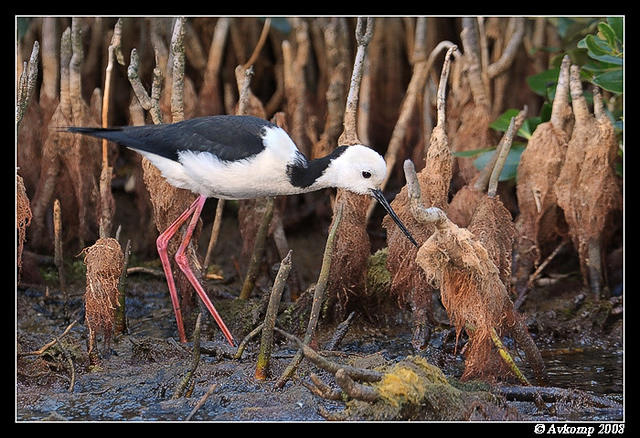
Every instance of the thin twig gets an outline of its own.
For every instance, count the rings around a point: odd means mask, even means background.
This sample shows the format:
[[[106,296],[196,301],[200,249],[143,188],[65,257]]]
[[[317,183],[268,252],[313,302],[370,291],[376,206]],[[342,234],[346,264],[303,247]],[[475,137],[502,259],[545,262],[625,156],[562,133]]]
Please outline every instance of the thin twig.
[[[135,48],[133,48],[130,57],[130,63],[127,71],[129,81],[141,107],[149,112],[152,118],[153,124],[159,124],[163,122],[162,114],[159,103],[162,84],[162,72],[157,61],[159,57],[157,47],[155,53],[155,66],[153,72],[151,95],[148,94],[141,82],[139,75],[139,57]]]
[[[72,119],[70,88],[70,60],[72,55],[71,40],[71,30],[68,26],[62,34],[60,42],[60,108],[65,117]]]
[[[199,400],[196,405],[193,409],[185,419],[185,421],[190,421],[191,419],[200,408],[205,404],[207,400],[213,393],[217,387],[217,383],[212,383],[214,384],[211,384],[207,391]]]
[[[282,260],[274,282],[265,316],[259,353],[254,377],[259,380],[265,380],[267,376],[268,372],[271,352],[273,344],[273,331],[279,306],[284,289],[292,266],[291,259],[292,250],[289,250],[288,255]]]
[[[324,345],[324,350],[335,350],[342,340],[348,331],[352,322],[353,318],[355,314],[355,311],[352,311],[345,320],[340,323],[337,327],[333,335],[329,341]]]
[[[178,17],[175,22],[171,43],[171,54],[173,61],[172,69],[171,96],[171,105],[172,123],[184,120],[184,87],[185,65],[184,32],[186,17]]]
[[[82,96],[82,64],[84,60],[84,52],[82,38],[82,34],[80,22],[80,17],[73,17],[71,29],[71,42],[72,54],[69,66],[69,93],[71,100],[71,107],[74,120],[80,121],[84,110],[84,102]]]
[[[43,354],[51,347],[60,341],[64,336],[68,334],[70,330],[74,327],[78,320],[75,320],[69,324],[65,329],[62,334],[61,334],[37,350],[29,352],[18,352],[18,357],[33,356],[38,356]]]
[[[130,56],[130,63],[127,71],[129,81],[141,107],[147,111],[151,109],[151,99],[144,88],[144,87],[139,76],[139,62],[140,64],[139,56],[136,49],[132,48]]]
[[[25,62],[19,81],[17,89],[16,116],[16,122],[17,126],[21,122],[36,85],[38,73],[38,66],[39,42],[35,41],[33,45],[32,52],[28,63]]]
[[[57,342],[57,348],[59,348],[62,353],[63,357],[66,359],[69,364],[70,372],[71,376],[70,377],[70,383],[68,388],[68,392],[72,393],[74,388],[75,382],[75,369],[72,357],[67,350],[58,339]]]
[[[159,53],[156,48],[155,57],[156,64],[153,71],[152,84],[150,100],[150,105],[149,114],[150,112],[154,124],[161,124],[163,120],[162,112],[160,106],[161,93],[163,80],[162,70],[159,64]]]
[[[554,250],[551,254],[548,255],[545,259],[538,267],[529,277],[527,284],[527,288],[530,288],[535,280],[552,260],[560,251],[564,247],[568,240],[563,240]]]
[[[491,177],[494,170],[501,151],[508,138],[506,132],[501,139],[490,160],[480,172],[473,183],[473,189],[479,192],[484,192],[488,186]],[[514,135],[518,132],[524,122],[528,109],[527,105],[525,105],[522,111],[521,110],[515,118]],[[502,172],[502,168],[500,168],[498,175]]]
[[[421,190],[418,181],[414,165],[411,160],[405,160],[404,165],[404,170],[409,199],[410,201],[410,210],[415,220],[421,223],[426,224],[433,223],[436,227],[440,227],[449,222],[449,220],[444,211],[436,207],[425,208],[422,203],[421,198]]]
[[[145,274],[147,274],[159,277],[164,277],[165,275],[163,271],[161,270],[146,267],[142,267],[139,266],[135,267],[130,267],[126,269],[126,271],[127,275],[132,274],[140,273]]]
[[[108,116],[111,91],[111,81],[114,59],[117,55],[117,51],[121,52],[118,61],[119,63],[122,58],[121,49],[121,37],[122,19],[118,19],[115,26],[111,42],[108,48],[108,61],[105,73],[105,80],[102,103],[102,112],[101,116],[102,127],[105,128],[109,126],[108,121]],[[102,156],[103,168],[107,166],[107,148],[108,140],[103,138],[102,143]]]
[[[222,219],[224,210],[225,199],[218,199],[216,210],[209,241],[203,265],[203,274],[205,276],[208,271],[210,263],[211,255],[216,244],[218,239],[222,223]]]
[[[99,236],[103,238],[109,237],[110,232],[112,225],[113,209],[114,201],[111,192],[111,182],[113,169],[109,166],[108,159],[108,141],[106,138],[102,140],[102,168],[99,182],[100,192],[100,209]],[[106,129],[109,125],[108,120],[111,91],[111,80],[114,62],[114,58],[117,57],[119,62],[123,63],[121,51],[121,36],[122,20],[119,18],[115,25],[111,43],[108,48],[108,61],[105,73],[105,77],[104,90],[102,100],[101,126]]]
[[[489,63],[489,54],[486,31],[484,24],[485,17],[477,17],[477,23],[478,27],[480,56],[481,73],[484,89],[486,94],[489,95],[490,93],[490,79],[487,72]]]
[[[183,379],[179,383],[171,399],[176,399],[182,396],[189,383],[193,376],[198,366],[200,358],[200,340],[201,326],[202,312],[200,312],[196,320],[195,328],[193,334],[193,357],[191,366],[189,370]]]
[[[375,370],[363,369],[333,362],[328,360],[323,357],[297,337],[282,330],[275,326],[275,331],[276,331],[297,344],[305,358],[306,358],[319,367],[335,375],[337,371],[341,369],[352,378],[362,381],[369,382],[381,381],[383,374]]]
[[[315,288],[310,318],[305,335],[305,343],[310,343],[315,333],[321,309],[323,303],[332,261],[335,238],[342,218],[343,210],[343,206],[339,205],[335,214],[335,220],[329,232],[325,246],[320,273]]]
[[[254,64],[259,55],[262,48],[266,40],[270,28],[271,20],[270,18],[266,18],[263,27],[261,34],[252,54],[244,65],[245,69]]]
[[[234,359],[240,359],[249,341],[258,335],[262,330],[264,326],[264,322],[262,322],[249,333],[245,337],[240,343],[234,356]]]
[[[500,58],[495,62],[489,65],[486,70],[486,73],[489,79],[492,79],[505,71],[512,63],[516,55],[518,47],[522,41],[525,29],[524,17],[516,17],[512,18],[515,22],[515,31],[513,34]]]
[[[445,60],[444,58],[437,94],[437,126],[444,127],[446,116],[445,112],[446,104],[446,87],[450,71],[451,59],[452,54],[457,53],[457,45],[450,45],[445,55]]]
[[[399,115],[393,130],[385,156],[385,161],[387,165],[387,173],[381,185],[381,189],[384,189],[391,176],[394,167],[397,160],[397,156],[404,142],[406,132],[412,117],[416,109],[416,104],[418,97],[422,92],[425,87],[429,72],[435,60],[443,49],[447,49],[447,51],[441,74],[437,100],[437,124],[444,127],[445,113],[445,92],[447,79],[449,72],[451,54],[457,50],[457,46],[449,41],[442,41],[432,50],[428,59],[415,62],[413,73],[403,100]],[[373,201],[369,205],[366,218],[370,218],[377,202]]]
[[[54,200],[53,211],[54,233],[54,263],[58,270],[59,284],[60,288],[67,297],[67,291],[64,270],[63,248],[62,237],[62,228],[61,207],[60,202],[57,198]]]
[[[310,317],[304,339],[304,344],[309,344],[313,338],[319,317],[320,311],[323,304],[333,254],[334,242],[337,230],[341,221],[343,207],[341,203],[337,208],[333,222],[326,241],[322,264],[317,283],[315,287]],[[289,365],[285,370],[276,383],[276,387],[281,388],[293,373],[302,359],[303,350],[299,350],[294,357]]]
[[[42,65],[42,80],[40,92],[40,101],[43,103],[55,100],[58,92],[58,88],[57,83],[59,67],[59,61],[57,51],[58,17],[43,17],[42,22],[42,49],[41,53]]]
[[[303,154],[309,155],[308,140],[304,127],[308,125],[307,116],[307,81],[305,73],[305,69],[309,61],[311,51],[308,30],[307,20],[294,16],[290,21],[294,30],[292,34],[296,41],[294,54],[293,46],[289,40],[282,41],[283,79],[284,88],[287,104],[286,112],[289,120],[289,130],[294,141]]]
[[[115,313],[114,329],[114,333],[122,335],[127,331],[126,323],[126,292],[125,294],[127,276],[128,272],[127,267],[129,263],[131,251],[131,241],[129,238],[125,246],[124,254],[123,269],[118,284],[118,298],[117,296],[118,306]]]
[[[244,300],[248,299],[255,285],[255,282],[258,275],[258,271],[265,247],[266,238],[268,233],[269,225],[273,216],[274,204],[274,198],[270,197],[266,199],[265,211],[263,216],[255,238],[254,245],[251,258],[243,284],[242,289],[238,298]]]
[[[343,123],[344,129],[338,140],[339,144],[350,145],[359,143],[356,126],[357,126],[357,114],[360,86],[364,69],[367,47],[372,37],[373,31],[374,19],[370,17],[366,18],[358,17],[357,21],[356,34],[357,48],[345,110]]]
[[[312,384],[305,381],[301,381],[302,384],[313,393],[325,399],[338,401],[342,399],[342,392],[338,390],[333,389],[320,380],[316,374],[312,373],[311,372],[310,377]]]
[[[476,105],[481,105],[490,106],[490,101],[484,86],[484,82],[482,79],[482,70],[481,63],[479,56],[477,21],[470,17],[466,17],[462,19],[463,25],[463,29],[460,36],[463,44],[465,58],[468,60],[467,71],[468,82]]]
[[[491,328],[491,338],[494,344],[498,350],[500,355],[503,360],[509,367],[512,372],[513,372],[523,385],[529,386],[530,384],[526,378],[519,369],[506,349],[502,343],[494,328]]]
[[[623,407],[618,403],[605,397],[592,394],[579,390],[554,387],[530,386],[495,385],[491,391],[503,396],[508,400],[525,401],[532,401],[537,397],[541,396],[544,401],[549,402],[556,402],[562,400],[569,400],[580,401],[581,403],[588,402],[597,407],[620,409]]]
[[[242,77],[242,82],[238,78],[239,86],[239,91],[238,108],[236,114],[239,115],[244,115],[248,114],[249,107],[250,103],[251,94],[250,89],[250,82],[254,72],[253,66],[251,65],[246,68],[240,65],[236,67],[236,78]],[[244,73],[243,78],[239,73]]]
[[[512,117],[508,128],[503,138],[503,140],[500,144],[501,147],[496,152],[497,158],[490,177],[488,187],[488,196],[492,198],[496,195],[498,185],[498,181],[505,162],[512,144],[513,139],[515,132],[515,117]]]
[[[206,115],[219,114],[223,112],[219,83],[220,79],[219,74],[222,62],[226,41],[231,20],[229,17],[219,17],[216,23],[207,59],[206,67],[204,71],[203,80],[198,101],[199,109],[199,114]]]

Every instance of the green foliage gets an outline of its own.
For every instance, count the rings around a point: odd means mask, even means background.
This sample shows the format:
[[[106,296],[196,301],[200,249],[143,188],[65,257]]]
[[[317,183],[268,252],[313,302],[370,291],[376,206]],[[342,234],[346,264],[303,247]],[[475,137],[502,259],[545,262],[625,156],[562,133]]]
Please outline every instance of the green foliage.
[[[623,155],[622,143],[623,123],[623,113],[622,108],[624,84],[623,79],[624,50],[623,43],[623,19],[619,17],[609,17],[604,21],[598,22],[596,32],[585,36],[576,44],[579,49],[586,50],[589,60],[581,66],[582,76],[589,82],[614,94],[613,100],[607,104],[613,109],[606,110],[613,123],[615,132],[620,144],[619,156]],[[622,177],[622,165],[619,161],[616,171]]]
[[[493,129],[502,132],[506,132],[509,126],[511,119],[519,114],[519,110],[515,109],[508,109],[489,125]],[[538,124],[542,123],[542,116],[535,116],[537,117],[526,118],[521,127],[516,134],[526,139],[530,139]]]
[[[607,18],[607,21],[598,23],[597,28],[597,33],[587,35],[577,43],[577,47],[581,49],[585,49],[590,60],[582,66],[582,70],[586,72],[587,80],[601,88],[618,95],[623,92],[623,46],[622,19],[617,17],[612,18]]]
[[[613,100],[607,103],[613,110],[606,110],[613,123],[617,136],[621,141],[623,128],[622,106],[624,49],[623,44],[623,19],[619,17],[598,18],[584,17],[551,17],[547,19],[555,25],[560,41],[559,47],[546,47],[541,49],[554,54],[550,60],[551,68],[538,74],[527,77],[527,83],[532,91],[545,99],[539,115],[527,118],[517,133],[522,139],[529,140],[538,125],[549,120],[562,58],[569,54],[573,64],[581,65],[581,79],[613,94]],[[516,178],[518,162],[527,142],[514,142],[500,177],[500,181]],[[474,164],[478,169],[482,169],[494,153],[495,147],[453,153],[459,157],[476,157]],[[520,110],[508,109],[490,124],[491,129],[501,132],[506,132],[510,121]],[[586,89],[583,94],[588,103],[592,103],[592,93]],[[618,174],[622,175],[622,167],[619,163]],[[623,154],[621,146],[620,157]]]
[[[556,67],[542,72],[538,74],[527,77],[527,82],[532,91],[550,101],[554,100],[557,80],[558,79],[560,68]]]

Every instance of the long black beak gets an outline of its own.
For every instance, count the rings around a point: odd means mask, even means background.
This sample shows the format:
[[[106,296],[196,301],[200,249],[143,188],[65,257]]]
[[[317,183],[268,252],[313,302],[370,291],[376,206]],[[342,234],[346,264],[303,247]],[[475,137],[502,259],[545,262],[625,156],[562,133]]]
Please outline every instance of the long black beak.
[[[417,243],[403,223],[401,221],[388,202],[384,196],[381,190],[375,189],[371,189],[372,196],[381,204],[389,215],[403,232],[413,244],[417,247],[418,245]]]

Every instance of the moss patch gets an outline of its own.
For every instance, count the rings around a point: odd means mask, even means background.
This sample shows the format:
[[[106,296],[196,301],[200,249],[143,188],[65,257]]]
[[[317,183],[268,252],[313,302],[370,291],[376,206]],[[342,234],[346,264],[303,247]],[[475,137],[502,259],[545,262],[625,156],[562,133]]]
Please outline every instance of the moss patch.
[[[349,419],[391,421],[403,420],[422,421],[463,421],[471,419],[490,420],[514,419],[514,413],[505,407],[502,401],[490,393],[475,387],[470,390],[454,387],[439,368],[427,362],[423,357],[410,356],[386,369],[383,379],[372,385],[381,396],[377,401],[370,403],[357,400],[349,400],[345,413]]]

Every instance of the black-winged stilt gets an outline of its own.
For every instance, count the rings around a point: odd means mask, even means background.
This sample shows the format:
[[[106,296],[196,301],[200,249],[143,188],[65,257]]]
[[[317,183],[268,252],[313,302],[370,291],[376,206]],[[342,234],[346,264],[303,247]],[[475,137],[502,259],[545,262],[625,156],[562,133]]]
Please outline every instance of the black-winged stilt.
[[[309,160],[301,153],[287,133],[281,128],[265,120],[251,116],[220,115],[196,118],[175,123],[111,128],[67,127],[67,131],[103,138],[134,150],[146,157],[173,186],[190,190],[199,196],[191,206],[174,221],[157,239],[157,246],[169,288],[181,342],[186,342],[177,293],[167,253],[167,243],[183,224],[191,217],[185,236],[175,255],[175,260],[209,310],[230,344],[234,346],[233,337],[189,267],[185,252],[207,197],[242,199],[298,194],[331,187],[341,188],[360,194],[369,194],[380,203],[413,244],[417,243],[392,209],[379,188],[386,175],[386,164],[382,156],[369,147],[361,145],[340,146],[325,157]]]

